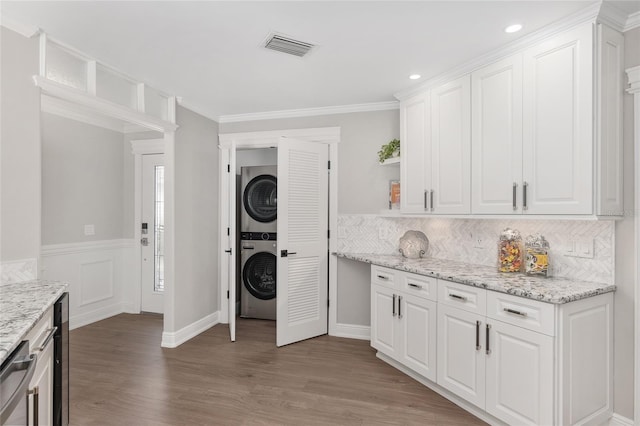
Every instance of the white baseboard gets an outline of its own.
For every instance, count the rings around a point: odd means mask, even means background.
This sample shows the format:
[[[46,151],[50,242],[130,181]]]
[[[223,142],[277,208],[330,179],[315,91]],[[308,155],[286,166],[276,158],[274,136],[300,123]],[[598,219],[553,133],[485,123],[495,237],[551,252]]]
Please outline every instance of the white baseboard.
[[[141,313],[140,309],[137,309],[134,303],[130,302],[123,302],[122,305],[122,309],[123,313],[135,314],[139,314]]]
[[[161,347],[174,348],[178,346],[215,325],[219,323],[220,312],[217,311],[193,323],[175,332],[163,332]]]
[[[70,330],[84,326],[119,314],[124,312],[122,303],[116,303],[111,305],[106,306],[78,315],[71,315],[69,319],[69,326]]]
[[[610,425],[608,426],[632,426],[635,424],[633,420],[622,416],[618,414],[614,413],[608,424]]]
[[[329,334],[336,337],[342,337],[356,339],[366,340],[370,340],[370,327],[361,325],[345,324],[337,323],[333,332]]]

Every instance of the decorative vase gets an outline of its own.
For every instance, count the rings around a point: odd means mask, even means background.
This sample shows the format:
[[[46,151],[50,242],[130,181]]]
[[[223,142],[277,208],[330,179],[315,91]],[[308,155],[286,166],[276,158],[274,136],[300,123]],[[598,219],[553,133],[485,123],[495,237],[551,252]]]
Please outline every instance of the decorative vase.
[[[429,241],[427,237],[423,232],[409,230],[399,239],[399,250],[403,257],[414,259],[425,257],[429,245]]]

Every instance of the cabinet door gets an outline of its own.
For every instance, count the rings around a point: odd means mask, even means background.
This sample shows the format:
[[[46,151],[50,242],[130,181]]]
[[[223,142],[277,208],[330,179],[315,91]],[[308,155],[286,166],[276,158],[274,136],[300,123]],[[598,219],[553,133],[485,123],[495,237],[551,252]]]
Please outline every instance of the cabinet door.
[[[527,183],[525,213],[536,214],[591,214],[593,210],[593,148],[592,29],[591,24],[586,24],[542,43],[525,51],[523,57],[523,78],[524,84],[523,101],[523,184]]]
[[[430,114],[429,93],[424,93],[401,103],[400,110],[401,142],[401,210],[406,213],[423,213],[428,211],[427,200],[425,190],[431,186],[431,174],[430,163],[431,159],[430,138]]]
[[[395,359],[398,359],[399,320],[397,316],[397,292],[391,289],[378,285],[373,285],[371,292],[371,346],[381,352]]]
[[[484,318],[475,314],[447,306],[439,305],[438,310],[437,373],[437,383],[462,398],[479,407],[484,409],[485,403],[485,372],[484,329]]]
[[[509,424],[528,425],[553,424],[553,338],[542,334],[497,321],[492,321],[489,339],[491,352],[486,359],[486,411]]]
[[[53,341],[50,341],[44,350],[36,353],[38,356],[36,370],[31,380],[29,389],[33,391],[36,387],[38,390],[38,422],[36,423],[34,417],[34,405],[35,395],[29,395],[29,424],[33,425],[37,424],[46,426],[53,425]]]
[[[437,339],[436,314],[436,303],[413,295],[401,294],[400,312],[402,328],[401,339],[400,361],[405,365],[425,377],[436,382],[436,343]]]
[[[476,214],[512,214],[521,212],[521,198],[518,190],[522,180],[522,55],[518,54],[478,70],[472,74],[472,131],[471,135],[472,157],[472,212]]]
[[[432,91],[431,98],[432,116],[431,130],[432,157],[431,161],[432,171],[432,194],[433,203],[430,207],[433,213],[442,214],[461,214],[470,213],[470,150],[470,126],[471,122],[470,109],[470,76],[468,75],[459,79],[439,87]]]

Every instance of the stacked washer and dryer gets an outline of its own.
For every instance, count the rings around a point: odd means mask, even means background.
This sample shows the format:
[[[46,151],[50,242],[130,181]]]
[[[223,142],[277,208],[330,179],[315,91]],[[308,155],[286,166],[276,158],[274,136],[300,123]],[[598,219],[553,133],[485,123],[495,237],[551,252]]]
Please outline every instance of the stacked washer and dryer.
[[[277,166],[251,166],[241,168],[242,205],[240,222],[241,226],[240,238],[241,282],[241,317],[276,320],[276,270],[277,254],[276,247],[277,217]]]

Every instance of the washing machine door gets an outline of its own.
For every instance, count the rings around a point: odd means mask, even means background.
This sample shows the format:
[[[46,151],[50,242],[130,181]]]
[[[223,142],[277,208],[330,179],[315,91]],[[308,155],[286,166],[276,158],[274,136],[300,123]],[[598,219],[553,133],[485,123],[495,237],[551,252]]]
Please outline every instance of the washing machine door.
[[[259,222],[266,223],[276,220],[277,216],[277,180],[275,176],[265,174],[254,177],[247,185],[244,191],[243,198],[243,202],[245,210],[251,218]]]
[[[273,253],[265,252],[258,252],[249,257],[244,265],[242,276],[244,285],[251,295],[261,300],[269,300],[276,297],[276,265],[277,261],[276,257]]]

